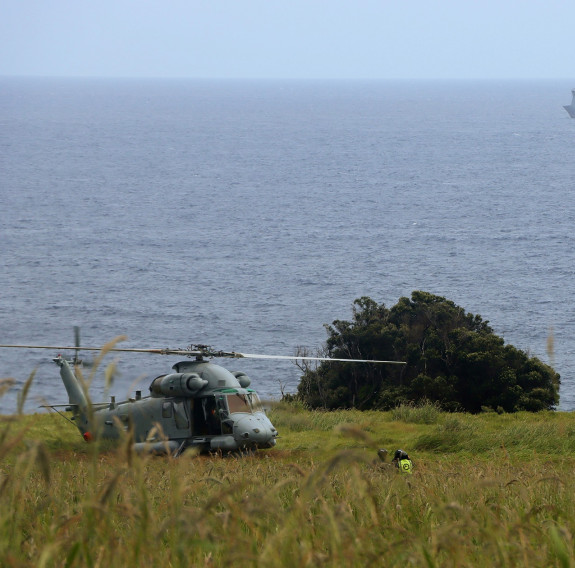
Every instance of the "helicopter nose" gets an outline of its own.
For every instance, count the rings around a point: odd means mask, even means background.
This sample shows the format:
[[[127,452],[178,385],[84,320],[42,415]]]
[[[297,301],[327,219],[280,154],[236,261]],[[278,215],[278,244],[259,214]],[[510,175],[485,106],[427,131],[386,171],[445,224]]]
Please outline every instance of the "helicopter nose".
[[[273,445],[274,439],[277,435],[275,428],[258,417],[254,416],[244,416],[235,423],[234,428],[234,436],[241,445],[253,445],[260,446]]]

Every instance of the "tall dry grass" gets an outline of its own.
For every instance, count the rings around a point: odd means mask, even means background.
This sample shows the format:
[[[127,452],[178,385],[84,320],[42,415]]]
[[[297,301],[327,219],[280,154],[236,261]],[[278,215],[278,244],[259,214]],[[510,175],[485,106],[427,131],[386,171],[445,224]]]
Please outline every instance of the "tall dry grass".
[[[281,436],[277,448],[244,458],[184,455],[177,459],[135,455],[127,438],[115,446],[84,443],[68,423],[56,416],[46,415],[3,417],[0,423],[0,566],[87,567],[122,566],[369,566],[575,566],[574,542],[575,446],[575,419],[568,413],[469,416],[409,407],[386,413],[349,411],[311,412],[301,407],[280,403],[269,413]],[[405,478],[375,457],[378,447],[407,449],[415,463],[414,475]]]

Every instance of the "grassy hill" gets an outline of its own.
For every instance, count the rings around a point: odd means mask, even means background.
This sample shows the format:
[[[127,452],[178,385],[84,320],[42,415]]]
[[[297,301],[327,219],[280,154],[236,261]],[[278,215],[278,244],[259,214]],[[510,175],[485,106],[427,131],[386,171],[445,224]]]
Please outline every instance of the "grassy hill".
[[[177,459],[134,455],[127,441],[116,446],[85,443],[71,424],[51,414],[0,417],[0,566],[294,566],[557,566],[575,566],[574,536],[575,532],[575,415],[559,412],[466,415],[441,413],[432,405],[402,407],[390,412],[310,412],[295,404],[279,403],[268,413],[281,434],[277,447],[248,457],[195,456],[187,453]],[[414,475],[405,477],[377,459],[378,448],[407,450],[414,463]]]

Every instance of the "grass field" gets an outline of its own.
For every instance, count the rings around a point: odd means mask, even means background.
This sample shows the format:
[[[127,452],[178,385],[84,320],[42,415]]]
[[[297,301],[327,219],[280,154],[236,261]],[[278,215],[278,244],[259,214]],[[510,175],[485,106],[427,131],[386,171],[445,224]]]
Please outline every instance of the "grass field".
[[[277,403],[268,414],[281,435],[276,447],[245,458],[184,455],[177,459],[134,455],[127,441],[114,446],[85,443],[71,424],[54,414],[0,417],[0,566],[163,566],[424,566],[428,567],[503,566],[575,566],[575,415],[560,412],[470,415],[441,413],[432,405],[399,408],[391,412],[311,412],[295,404]],[[414,463],[414,475],[405,477],[377,459],[377,448],[406,449]]]

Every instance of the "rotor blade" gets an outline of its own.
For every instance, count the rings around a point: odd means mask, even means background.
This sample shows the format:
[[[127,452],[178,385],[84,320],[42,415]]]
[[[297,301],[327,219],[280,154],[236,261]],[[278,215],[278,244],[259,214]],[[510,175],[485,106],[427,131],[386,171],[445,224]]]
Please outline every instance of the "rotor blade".
[[[105,351],[122,352],[127,352],[148,353],[168,355],[174,354],[177,355],[200,355],[204,353],[201,351],[197,351],[177,349],[178,350],[164,349],[147,349],[125,348],[110,348]],[[29,345],[0,345],[0,348],[15,348],[38,349],[65,350],[77,350],[77,347],[67,346],[51,346]],[[81,350],[86,351],[100,351],[104,349],[103,347],[81,347]]]
[[[215,351],[199,349],[179,349],[117,348],[110,348],[105,351],[117,352],[147,353],[165,355],[198,356],[220,358],[249,358],[275,360],[323,361],[387,364],[406,364],[406,362],[400,361],[375,360],[355,359],[346,359],[323,357],[291,356],[254,354],[235,352]],[[78,347],[64,346],[15,345],[0,345],[1,348],[49,349],[58,351],[61,350],[76,350]],[[103,347],[82,347],[81,350],[94,351],[101,351]]]
[[[233,352],[230,356],[240,358],[251,358],[266,359],[287,360],[322,361],[352,362],[365,363],[375,363],[398,364],[406,364],[406,362],[400,361],[369,360],[355,359],[344,359],[324,357],[291,356],[262,355],[256,354],[250,354]]]

